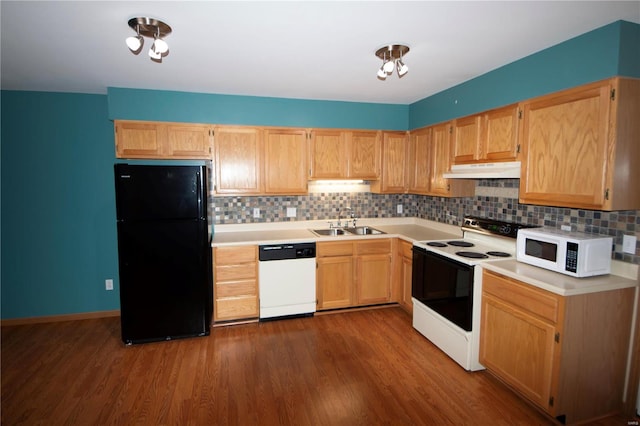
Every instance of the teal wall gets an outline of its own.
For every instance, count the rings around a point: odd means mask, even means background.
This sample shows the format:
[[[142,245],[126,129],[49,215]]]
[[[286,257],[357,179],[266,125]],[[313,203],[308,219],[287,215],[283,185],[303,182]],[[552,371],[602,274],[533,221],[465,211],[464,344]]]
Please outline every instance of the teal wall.
[[[118,309],[119,305],[114,186],[113,182],[114,144],[113,126],[107,117],[107,97],[101,95],[1,91],[2,146],[1,186],[2,204],[1,243],[2,263],[1,300],[2,318],[42,316]],[[114,292],[105,291],[105,278],[113,278],[116,284]]]
[[[640,77],[640,25],[622,21],[618,21],[526,57],[410,105],[409,118],[409,129],[414,129],[501,106],[586,83],[601,80],[617,75],[632,77]]]
[[[182,92],[116,88],[108,88],[109,119],[126,119],[204,123],[246,125],[370,129],[407,130],[409,105],[401,105],[307,100],[191,93]]]
[[[114,140],[112,119],[128,119],[259,125],[406,130],[464,115],[538,95],[619,74],[640,77],[640,25],[617,22],[528,57],[408,106],[266,98],[110,88],[107,95],[2,91],[1,96],[1,307],[3,319],[80,313],[118,309],[119,303],[114,190],[113,186]],[[115,291],[105,292],[103,281],[109,277],[115,280]]]

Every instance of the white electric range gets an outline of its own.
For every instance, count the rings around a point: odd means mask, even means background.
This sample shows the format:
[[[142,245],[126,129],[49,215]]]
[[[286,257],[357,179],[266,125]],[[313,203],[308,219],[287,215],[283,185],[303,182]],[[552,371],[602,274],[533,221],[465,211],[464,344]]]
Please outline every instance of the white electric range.
[[[464,218],[462,226],[463,238],[454,240],[417,241],[413,245],[413,274],[412,278],[413,316],[413,326],[421,333],[464,368],[472,371],[485,369],[478,361],[480,318],[480,304],[482,289],[482,274],[474,268],[481,263],[515,257],[517,230],[530,226],[469,216]]]

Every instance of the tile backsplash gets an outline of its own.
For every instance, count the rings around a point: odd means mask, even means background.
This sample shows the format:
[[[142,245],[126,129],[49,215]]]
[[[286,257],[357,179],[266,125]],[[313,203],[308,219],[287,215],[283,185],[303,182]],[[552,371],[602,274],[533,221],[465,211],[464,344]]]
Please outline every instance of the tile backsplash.
[[[519,179],[486,179],[477,181],[475,197],[449,198],[404,194],[374,194],[360,189],[353,192],[315,192],[300,196],[212,196],[211,215],[215,224],[256,223],[304,220],[319,220],[336,221],[342,207],[351,207],[359,218],[417,217],[458,226],[465,215],[470,215],[526,224],[548,226],[558,228],[562,225],[570,225],[572,230],[613,236],[615,245],[613,259],[640,265],[640,250],[637,242],[635,254],[622,253],[622,238],[623,234],[634,235],[640,239],[640,210],[609,212],[519,204],[518,199]],[[296,218],[287,217],[287,207],[296,207]],[[260,209],[260,218],[253,218],[254,208]],[[402,205],[402,213],[397,213],[398,204]]]

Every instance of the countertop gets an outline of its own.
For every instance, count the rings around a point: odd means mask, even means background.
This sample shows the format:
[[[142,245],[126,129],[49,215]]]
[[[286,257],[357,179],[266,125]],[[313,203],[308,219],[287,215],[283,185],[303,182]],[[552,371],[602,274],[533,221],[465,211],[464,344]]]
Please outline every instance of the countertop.
[[[489,270],[551,292],[564,296],[569,296],[599,292],[639,286],[638,280],[629,278],[619,275],[611,274],[582,278],[577,278],[516,261],[515,259],[481,263],[482,268]],[[637,275],[637,265],[629,266],[622,265],[619,267],[634,270],[633,266],[636,266],[635,270]],[[614,265],[622,262],[614,262]]]
[[[235,245],[250,245],[307,242],[338,241],[384,238],[400,238],[410,242],[429,240],[441,240],[461,238],[462,234],[460,227],[417,218],[390,218],[386,219],[362,219],[358,221],[358,226],[371,226],[386,233],[378,235],[365,235],[317,236],[310,229],[328,229],[327,221],[301,221],[266,223],[215,225],[212,241],[212,247]],[[638,265],[612,261],[612,274],[585,278],[576,278],[519,262],[513,259],[480,263],[481,267],[554,293],[564,296],[570,296],[639,286],[638,273]]]
[[[362,239],[389,238],[401,238],[409,242],[425,240],[454,239],[463,236],[460,227],[427,220],[414,218],[390,218],[388,219],[362,219],[358,222],[358,226],[370,226],[385,232],[385,234],[369,235],[316,236],[310,229],[323,229],[328,228],[327,221],[303,221],[270,223],[215,225],[212,241],[212,247],[232,245],[269,244],[285,243],[335,241]]]

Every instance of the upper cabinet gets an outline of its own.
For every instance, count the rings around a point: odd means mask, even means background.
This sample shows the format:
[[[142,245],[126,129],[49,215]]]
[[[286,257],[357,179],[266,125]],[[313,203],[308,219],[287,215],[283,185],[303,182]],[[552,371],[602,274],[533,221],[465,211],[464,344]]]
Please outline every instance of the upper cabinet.
[[[475,192],[475,181],[462,179],[447,179],[442,175],[450,170],[452,163],[453,140],[452,136],[454,132],[453,126],[453,122],[446,122],[429,127],[431,130],[431,139],[429,186],[429,190],[428,195],[447,197],[463,197],[474,196]]]
[[[522,177],[520,181],[520,202],[528,204],[550,205],[603,210],[632,210],[640,208],[640,145],[638,141],[640,133],[640,80],[615,78],[533,99],[522,104],[523,117],[520,132],[523,150]]]
[[[453,164],[464,164],[484,162],[513,161],[517,158],[518,152],[518,105],[510,105],[471,116],[454,120],[453,131],[454,147]]]
[[[310,166],[309,175],[310,179],[375,179],[379,178],[380,150],[380,132],[374,131],[350,131],[315,129],[311,131],[309,158]]]
[[[225,126],[216,126],[214,130],[214,163],[215,185],[214,191],[219,194],[259,194],[263,192],[262,173],[262,132],[259,128],[238,126],[239,127]]]
[[[382,143],[382,163],[380,181],[372,182],[371,187],[372,192],[381,193],[402,193],[406,192],[407,170],[408,136],[408,132],[383,132]]]
[[[273,128],[267,128],[264,132],[264,164],[265,194],[285,194],[289,195],[302,194],[307,194],[308,190],[307,185],[308,180],[307,175],[307,133],[305,129],[285,128],[281,129]]]
[[[410,133],[409,141],[408,164],[408,192],[414,194],[419,194],[428,195],[430,190],[431,168],[431,159],[432,155],[431,140],[432,128],[423,128]]]
[[[115,120],[116,148],[116,158],[141,159],[212,159],[212,126],[203,124],[172,123]]]

